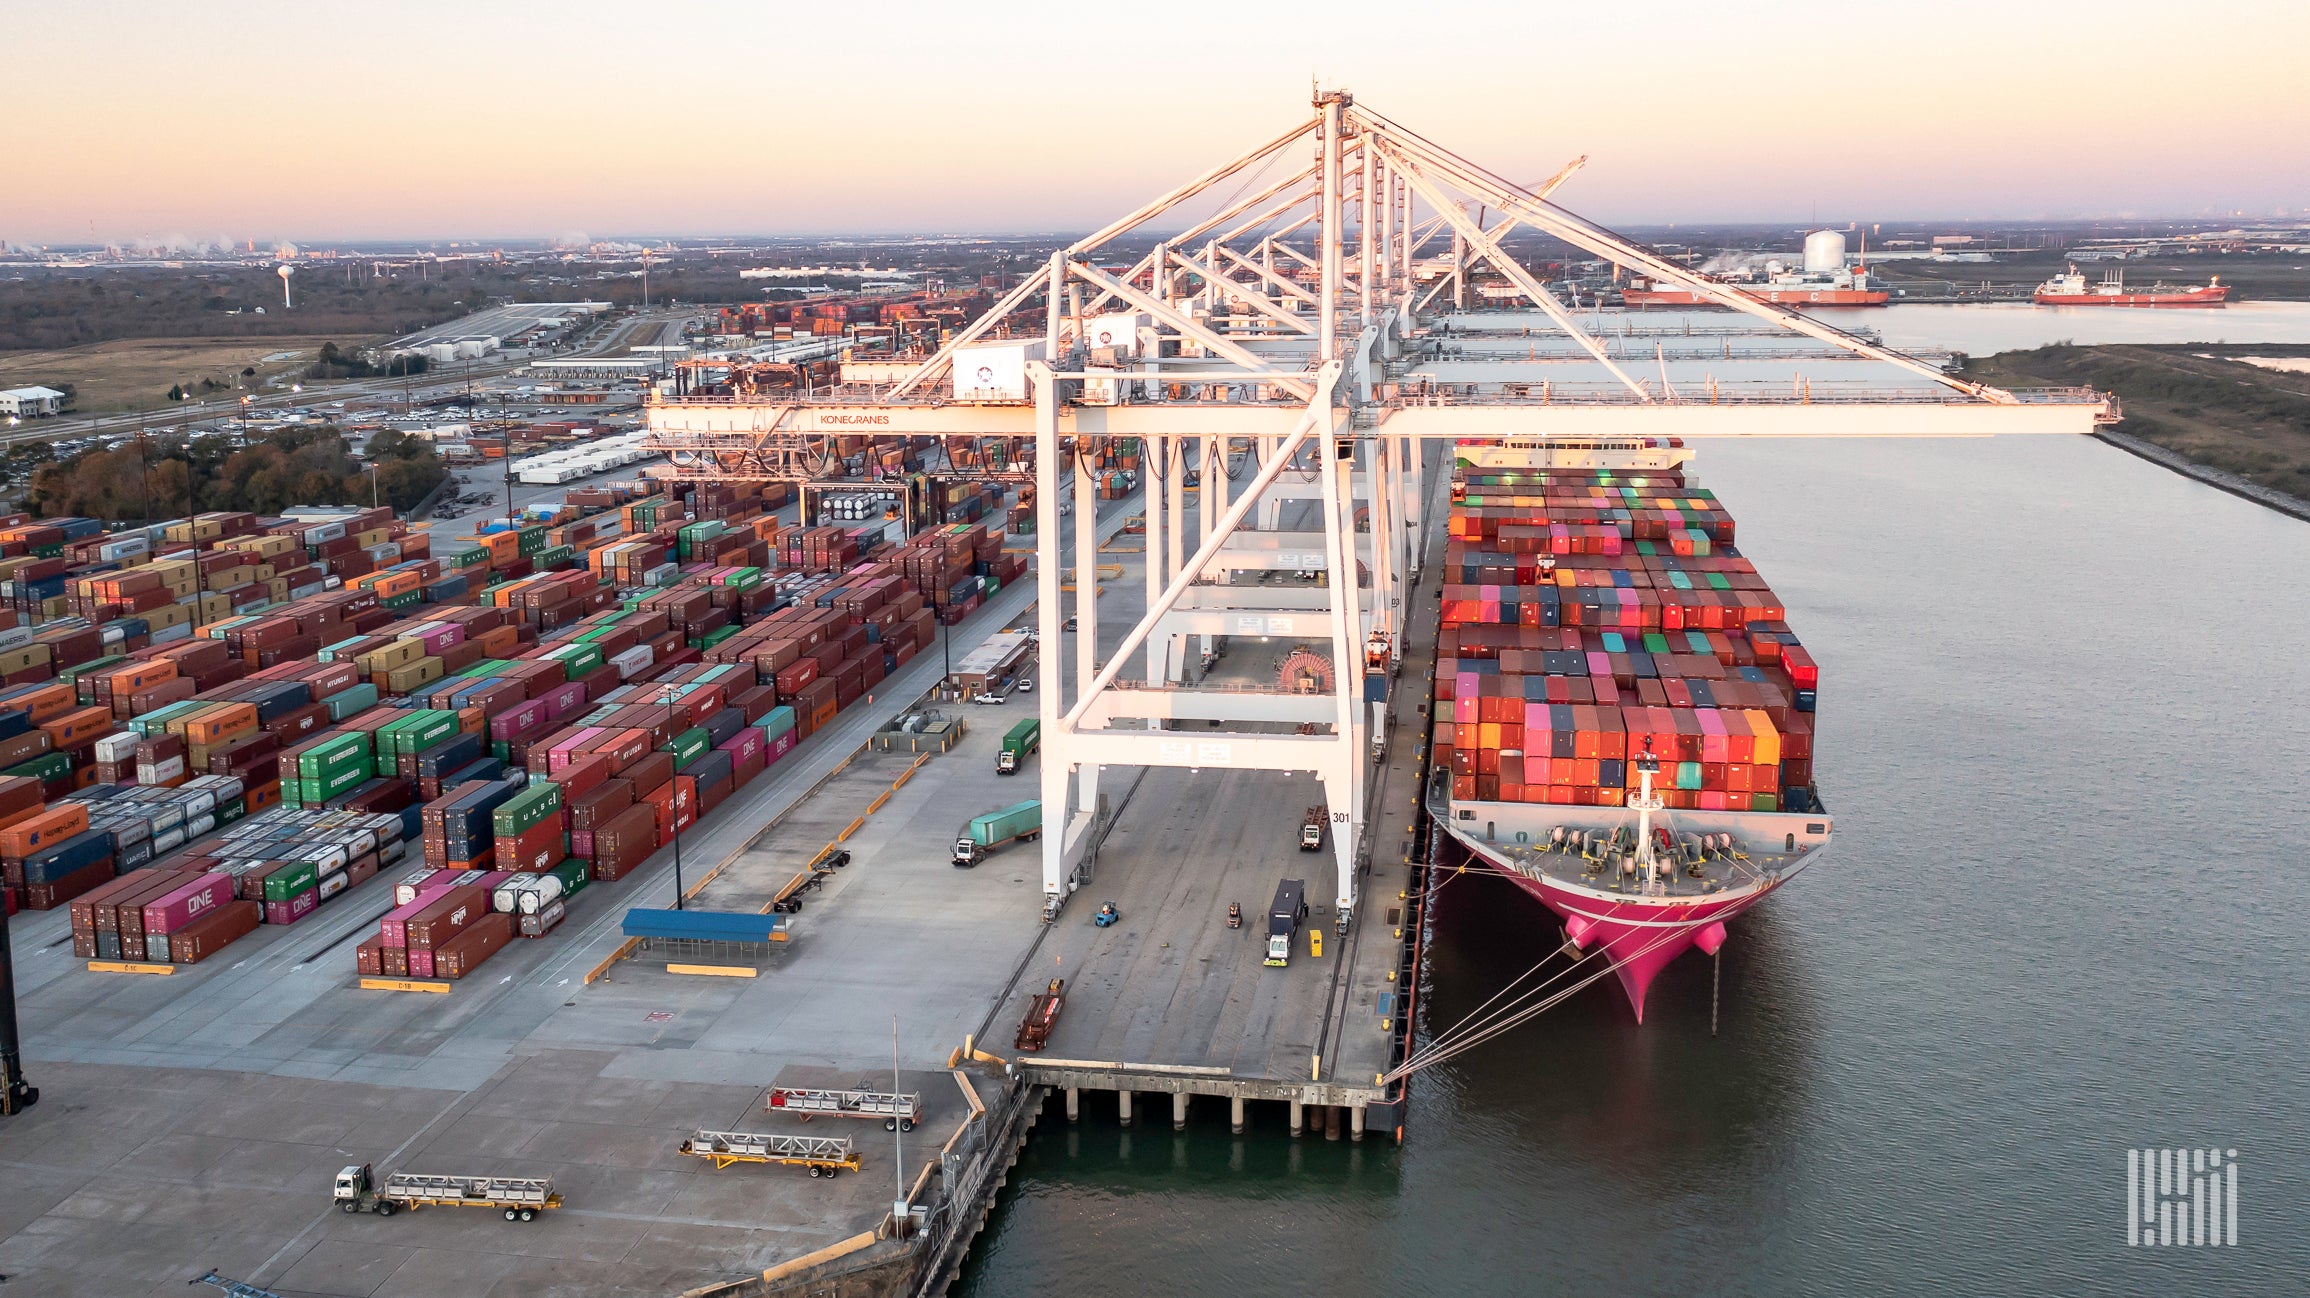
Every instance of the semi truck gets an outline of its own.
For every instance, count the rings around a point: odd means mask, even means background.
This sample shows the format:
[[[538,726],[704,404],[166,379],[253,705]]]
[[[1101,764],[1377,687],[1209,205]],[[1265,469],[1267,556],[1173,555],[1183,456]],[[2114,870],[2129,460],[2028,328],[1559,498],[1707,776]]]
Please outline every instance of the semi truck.
[[[532,1221],[542,1212],[563,1206],[550,1177],[519,1177],[440,1175],[401,1172],[390,1174],[378,1183],[369,1164],[344,1167],[336,1179],[333,1198],[342,1211],[349,1214],[365,1210],[387,1217],[400,1210],[432,1206],[481,1207],[499,1209],[507,1221]]]
[[[974,867],[997,849],[1015,840],[1032,840],[1040,837],[1043,830],[1043,816],[1040,801],[1029,800],[973,818],[958,832],[951,863],[958,868]]]
[[[1282,968],[1288,964],[1293,940],[1308,913],[1304,897],[1304,880],[1286,879],[1280,883],[1269,911],[1268,950],[1263,965]]]
[[[1323,847],[1326,830],[1326,809],[1322,806],[1311,806],[1306,809],[1300,831],[1299,846],[1301,851],[1317,851]]]
[[[1039,746],[1039,718],[1029,718],[1014,725],[1005,735],[997,762],[997,772],[1004,775],[1015,774],[1023,764],[1026,757],[1035,752]]]

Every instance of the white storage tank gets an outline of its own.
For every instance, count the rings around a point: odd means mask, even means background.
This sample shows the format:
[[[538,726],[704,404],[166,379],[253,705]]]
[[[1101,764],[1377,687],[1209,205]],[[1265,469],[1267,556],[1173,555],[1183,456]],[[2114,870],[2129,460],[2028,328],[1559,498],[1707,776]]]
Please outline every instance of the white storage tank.
[[[1804,271],[1814,274],[1835,272],[1845,269],[1846,241],[1843,233],[1832,230],[1820,230],[1807,235],[1804,245]]]

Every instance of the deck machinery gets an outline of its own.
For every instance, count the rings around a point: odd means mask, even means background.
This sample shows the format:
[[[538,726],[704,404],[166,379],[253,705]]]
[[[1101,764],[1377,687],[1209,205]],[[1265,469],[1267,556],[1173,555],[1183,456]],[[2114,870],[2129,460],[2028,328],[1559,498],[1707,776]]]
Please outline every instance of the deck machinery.
[[[721,463],[743,478],[822,472],[833,438],[934,436],[953,446],[1018,448],[1010,462],[1033,470],[1041,641],[1060,646],[1063,620],[1098,626],[1093,461],[1112,438],[1139,442],[1145,524],[1147,611],[1112,649],[1079,635],[1072,661],[1047,664],[1041,689],[1042,883],[1048,909],[1074,890],[1096,829],[1102,770],[1154,766],[1315,772],[1333,816],[1331,889],[1342,931],[1353,913],[1368,764],[1375,753],[1431,503],[1422,444],[1485,441],[1586,445],[1704,436],[1917,436],[2087,432],[2116,413],[2108,397],[2087,389],[2008,391],[1979,385],[1693,271],[1549,201],[1575,167],[1532,189],[1513,184],[1338,92],[1318,90],[1307,118],[1066,247],[918,366],[844,369],[844,384],[773,398],[654,399],[647,412],[654,443],[710,477]],[[1541,233],[1829,351],[1873,362],[1884,383],[1829,392],[1776,380],[1677,387],[1596,339],[1500,242],[1517,228]],[[1535,325],[1569,340],[1602,376],[1591,383],[1411,382],[1404,371],[1438,347],[1440,311],[1467,306],[1478,273],[1528,304]],[[1221,636],[1289,641],[1364,672],[1339,672],[1322,692],[1199,687],[1185,666]],[[1062,464],[1073,465],[1072,556],[1063,551]],[[1199,469],[1199,522],[1191,531],[1184,506],[1190,469]],[[1043,330],[1021,338],[1014,322],[1040,304]],[[1134,260],[1115,245],[1130,235],[1154,247]],[[1281,581],[1234,582],[1240,572],[1283,573]]]

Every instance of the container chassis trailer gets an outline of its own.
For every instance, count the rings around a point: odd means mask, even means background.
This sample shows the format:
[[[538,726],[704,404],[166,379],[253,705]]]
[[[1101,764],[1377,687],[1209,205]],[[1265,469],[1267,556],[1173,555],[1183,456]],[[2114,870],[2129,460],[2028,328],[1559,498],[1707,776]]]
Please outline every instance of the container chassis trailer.
[[[858,1171],[861,1163],[851,1138],[700,1130],[678,1147],[681,1154],[710,1160],[719,1171],[737,1163],[755,1163],[805,1166],[811,1178],[831,1177],[842,1171]]]
[[[863,1087],[847,1090],[773,1087],[765,1105],[769,1112],[791,1114],[807,1121],[814,1116],[825,1115],[865,1119],[881,1118],[886,1130],[912,1131],[922,1115],[922,1102],[919,1093],[880,1092]]]
[[[393,1172],[379,1184],[369,1164],[344,1167],[335,1181],[334,1200],[345,1214],[369,1210],[383,1217],[400,1210],[427,1207],[477,1207],[499,1209],[507,1221],[532,1221],[541,1213],[564,1205],[550,1177],[459,1176]]]

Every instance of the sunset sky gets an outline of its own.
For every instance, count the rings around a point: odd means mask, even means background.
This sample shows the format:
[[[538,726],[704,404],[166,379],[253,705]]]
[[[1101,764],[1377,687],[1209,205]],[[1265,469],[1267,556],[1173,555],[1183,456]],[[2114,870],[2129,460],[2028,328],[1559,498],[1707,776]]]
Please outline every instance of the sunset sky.
[[[2247,214],[2310,210],[2310,3],[1946,0],[1932,5],[1648,2],[1643,4],[1323,4],[837,3],[355,2],[86,0],[10,7],[8,149],[14,178],[0,207],[0,239],[15,244],[170,237],[293,240],[479,236],[1065,230],[1088,228],[1304,115],[1311,77],[1346,88],[1395,119],[1505,174],[1537,180],[1581,152],[1592,160],[1559,200],[1598,219],[1628,224],[1684,221]]]

